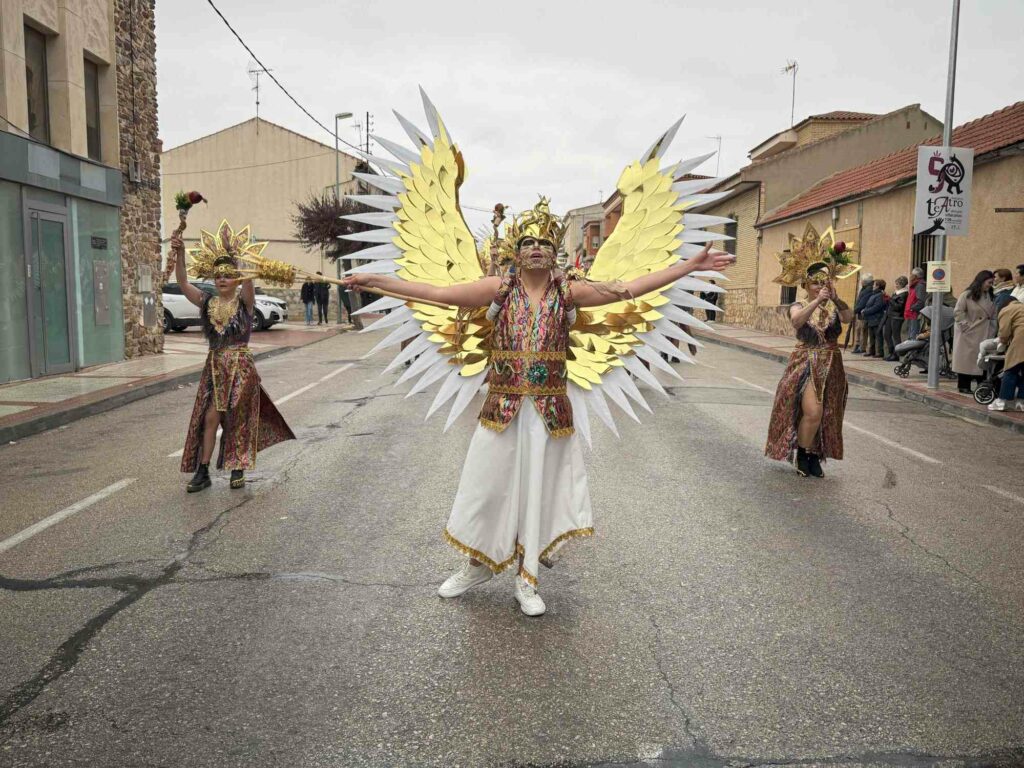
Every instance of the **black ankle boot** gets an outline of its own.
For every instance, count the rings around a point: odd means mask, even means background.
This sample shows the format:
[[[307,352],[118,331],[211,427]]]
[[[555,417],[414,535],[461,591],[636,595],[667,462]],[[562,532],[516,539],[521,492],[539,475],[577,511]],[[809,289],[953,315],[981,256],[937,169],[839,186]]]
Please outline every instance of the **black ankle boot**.
[[[230,481],[230,489],[241,489],[245,486],[244,470],[231,470]]]
[[[809,473],[809,458],[807,452],[802,447],[798,447],[796,464],[796,468],[799,474],[804,477],[807,477]]]
[[[187,484],[187,493],[197,492],[209,487],[212,483],[209,473],[208,464],[200,464],[194,475]]]
[[[820,458],[817,454],[811,453],[807,453],[807,462],[810,475],[817,478],[824,478],[824,473],[821,465]]]

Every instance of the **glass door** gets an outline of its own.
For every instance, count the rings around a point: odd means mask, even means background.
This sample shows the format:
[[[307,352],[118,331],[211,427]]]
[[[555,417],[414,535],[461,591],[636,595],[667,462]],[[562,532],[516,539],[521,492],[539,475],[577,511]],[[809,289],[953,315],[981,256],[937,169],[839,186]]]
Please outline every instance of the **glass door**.
[[[71,312],[69,308],[68,275],[68,255],[66,245],[66,217],[57,214],[32,211],[30,215],[30,237],[31,241],[30,260],[30,302],[32,317],[32,356],[35,375],[45,375],[73,371]]]

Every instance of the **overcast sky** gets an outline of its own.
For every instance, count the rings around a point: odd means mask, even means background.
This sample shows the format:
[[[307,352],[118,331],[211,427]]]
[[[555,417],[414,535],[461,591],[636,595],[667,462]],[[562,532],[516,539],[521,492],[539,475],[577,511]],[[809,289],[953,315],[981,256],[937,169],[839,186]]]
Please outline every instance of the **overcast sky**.
[[[687,115],[669,155],[675,160],[715,150],[722,135],[721,176],[743,166],[750,148],[790,124],[791,79],[780,71],[789,59],[797,59],[796,119],[837,109],[884,113],[914,102],[943,119],[951,6],[951,0],[829,0],[790,4],[637,0],[610,4],[572,0],[497,2],[298,0],[213,0],[238,32],[289,91],[324,124],[331,126],[336,112],[374,113],[375,132],[398,141],[406,138],[390,110],[395,109],[427,130],[416,86],[426,89],[464,153],[470,173],[462,194],[463,204],[488,208],[500,200],[518,209],[534,204],[538,192],[551,196],[556,211],[597,202],[612,191],[621,171],[682,113]],[[248,67],[251,58],[204,0],[157,4],[158,81],[161,137],[169,148],[253,117],[255,108]],[[1020,0],[973,0],[962,4],[955,124],[959,125],[1024,98],[1024,3]],[[326,143],[334,141],[263,77],[260,116]],[[341,138],[357,141],[350,121]],[[715,174],[714,158],[698,171]],[[467,214],[474,228],[486,215]]]

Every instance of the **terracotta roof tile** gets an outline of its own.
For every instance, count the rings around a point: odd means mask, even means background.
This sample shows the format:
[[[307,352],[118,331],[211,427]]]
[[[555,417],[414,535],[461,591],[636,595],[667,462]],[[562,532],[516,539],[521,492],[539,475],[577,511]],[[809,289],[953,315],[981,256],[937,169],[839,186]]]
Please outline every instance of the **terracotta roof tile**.
[[[917,144],[865,164],[834,174],[765,216],[757,225],[762,226],[818,209],[842,200],[849,199],[911,179],[916,176],[917,158]],[[977,157],[1007,146],[1024,141],[1024,102],[1019,102],[1003,109],[958,127],[953,132],[952,145],[973,148]],[[921,143],[925,145],[940,145],[941,134]]]
[[[812,115],[806,119],[811,120],[815,119],[820,120],[845,121],[857,121],[870,120],[881,116],[873,113],[867,113],[838,110],[822,114]]]

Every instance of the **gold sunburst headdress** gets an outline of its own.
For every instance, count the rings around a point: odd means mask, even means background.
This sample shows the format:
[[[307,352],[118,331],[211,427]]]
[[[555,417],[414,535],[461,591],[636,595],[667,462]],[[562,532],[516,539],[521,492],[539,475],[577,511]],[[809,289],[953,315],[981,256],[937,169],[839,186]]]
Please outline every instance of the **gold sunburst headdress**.
[[[189,250],[191,261],[188,272],[194,277],[207,280],[219,277],[240,278],[238,277],[255,278],[282,285],[289,286],[295,281],[296,269],[287,263],[268,259],[261,255],[269,243],[253,241],[249,224],[235,232],[227,220],[222,220],[216,234],[203,230],[197,247]]]
[[[798,286],[807,281],[822,282],[848,278],[861,269],[861,265],[852,263],[851,254],[855,253],[854,244],[836,240],[834,230],[830,227],[820,235],[812,224],[808,223],[802,238],[789,233],[789,248],[776,256],[782,269],[780,276],[774,278],[774,282],[789,286]]]

